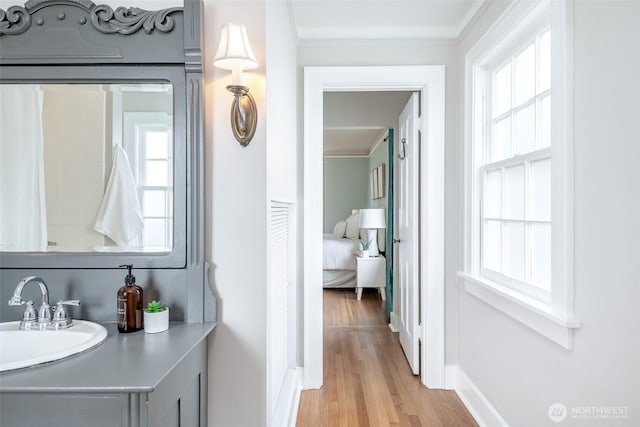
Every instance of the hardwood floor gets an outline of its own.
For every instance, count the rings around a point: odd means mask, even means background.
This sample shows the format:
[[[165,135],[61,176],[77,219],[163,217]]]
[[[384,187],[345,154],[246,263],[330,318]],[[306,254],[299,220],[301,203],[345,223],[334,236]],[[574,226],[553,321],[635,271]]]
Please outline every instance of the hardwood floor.
[[[473,426],[477,425],[454,391],[430,390],[422,386],[418,377],[412,374],[399,342],[398,335],[389,330],[383,304],[375,289],[366,289],[361,301],[357,301],[355,292],[351,289],[324,290],[324,386],[319,390],[306,390],[302,392],[297,421],[297,427],[372,426],[422,426],[426,427]]]

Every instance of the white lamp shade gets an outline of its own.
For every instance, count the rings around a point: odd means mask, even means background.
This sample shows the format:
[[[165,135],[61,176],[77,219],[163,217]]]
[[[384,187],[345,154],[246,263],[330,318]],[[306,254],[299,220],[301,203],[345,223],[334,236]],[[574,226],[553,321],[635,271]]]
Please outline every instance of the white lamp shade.
[[[385,213],[384,209],[361,209],[359,212],[359,228],[369,229],[373,229],[386,228]]]
[[[222,27],[220,41],[216,55],[214,59],[214,65],[220,69],[229,70],[237,69],[242,70],[256,68],[258,64],[249,42],[245,25],[240,24],[228,23]]]

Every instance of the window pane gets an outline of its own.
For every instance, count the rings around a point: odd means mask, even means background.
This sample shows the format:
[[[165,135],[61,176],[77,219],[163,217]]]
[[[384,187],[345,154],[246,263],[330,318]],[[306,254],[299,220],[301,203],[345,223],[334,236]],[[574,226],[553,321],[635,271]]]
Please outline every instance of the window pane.
[[[511,219],[524,220],[525,190],[524,165],[520,165],[518,166],[510,167],[505,169],[504,208],[504,218]]]
[[[499,272],[501,268],[501,221],[488,220],[484,222],[482,241],[482,261],[483,267]]]
[[[501,160],[511,156],[511,116],[501,120],[495,124],[493,139],[490,150],[490,157],[488,160],[491,162]]]
[[[145,134],[146,154],[146,158],[157,159],[168,159],[168,132],[152,131],[147,131]]]
[[[145,184],[149,186],[167,186],[168,182],[168,174],[167,161],[157,160],[145,161],[146,171]]]
[[[518,154],[524,154],[535,150],[535,105],[532,104],[516,113],[515,120],[515,132],[514,151]]]
[[[497,218],[501,218],[501,198],[502,176],[501,168],[496,170],[488,171],[485,175],[485,179],[483,199],[484,203],[483,212],[483,217]]]
[[[533,43],[516,57],[515,88],[515,106],[522,104],[531,98],[535,95],[535,44]]]
[[[163,219],[144,219],[144,246],[167,247],[166,236],[166,231],[167,221]]]
[[[529,176],[529,216],[531,220],[542,221],[551,221],[550,184],[550,169],[551,159],[545,159],[543,160],[531,162]]]
[[[540,132],[541,130],[540,141],[542,147],[549,147],[551,144],[551,128],[551,123],[550,116],[551,118],[550,96],[547,96],[541,99],[541,125]]]
[[[165,200],[165,191],[145,190],[143,197],[143,216],[148,217],[167,217],[167,206]]]
[[[551,61],[550,40],[550,30],[541,35],[539,48],[540,50],[540,65],[539,63],[540,71],[538,94],[550,88]]]
[[[168,190],[166,194],[167,194],[167,217],[172,218],[173,218],[173,192],[172,190]]]
[[[511,64],[509,63],[495,73],[494,94],[494,117],[495,117],[507,111],[511,108]]]
[[[531,253],[531,283],[544,289],[550,290],[551,276],[551,224],[529,224],[529,234]]]
[[[504,259],[503,272],[507,274],[524,280],[525,264],[524,223],[518,222],[504,222]]]

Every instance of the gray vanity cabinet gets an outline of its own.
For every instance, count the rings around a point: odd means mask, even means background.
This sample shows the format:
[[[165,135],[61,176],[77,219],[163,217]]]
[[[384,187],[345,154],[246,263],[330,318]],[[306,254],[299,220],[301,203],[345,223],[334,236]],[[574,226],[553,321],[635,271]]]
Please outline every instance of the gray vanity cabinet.
[[[81,132],[70,126],[79,140],[78,153],[100,140],[96,154],[108,158],[93,169],[85,160],[73,161],[87,169],[110,171],[113,149],[131,149],[123,141],[140,122],[126,122],[143,114],[162,124],[168,142],[163,152],[174,162],[162,184],[167,200],[161,232],[150,227],[150,234],[171,236],[155,250],[156,243],[131,243],[117,248],[102,235],[98,244],[89,239],[70,249],[46,237],[42,245],[16,246],[0,241],[0,322],[18,320],[19,313],[4,307],[15,284],[35,271],[48,282],[51,294],[61,299],[79,299],[83,304],[71,316],[104,323],[109,335],[97,348],[49,364],[0,373],[0,427],[122,427],[207,426],[207,336],[215,329],[215,298],[207,281],[207,268],[204,258],[204,145],[202,47],[204,5],[202,0],[184,0],[184,6],[151,11],[143,10],[146,0],[132,0],[133,6],[116,8],[86,0],[24,0],[22,4],[0,9],[0,85],[10,90],[37,87],[39,91],[50,90],[57,96],[59,87],[72,87],[72,99],[77,100],[75,89],[91,86],[85,97],[95,99],[96,88],[100,88],[101,111],[87,126],[98,131]],[[116,290],[122,285],[123,272],[116,267],[123,264],[135,264],[138,283],[145,288],[145,299],[159,299],[171,307],[171,324],[168,332],[119,334],[116,328]],[[75,185],[69,191],[56,191],[77,198],[82,193],[103,196],[100,191],[76,191]],[[151,111],[139,110],[141,98],[153,103],[159,109]],[[138,167],[148,159],[137,142]],[[17,125],[24,127],[34,121],[24,115]],[[68,150],[71,145],[67,137],[61,138]],[[23,98],[2,98],[14,102]],[[73,183],[91,180],[65,180]],[[23,149],[18,143],[12,149]]]
[[[147,334],[140,332],[130,335],[118,334],[114,325],[106,325],[110,336],[98,347],[65,360],[0,374],[0,427],[47,427],[51,426],[80,427],[206,427],[207,387],[207,337],[214,327],[214,323],[186,324],[171,324],[169,331],[159,334]]]
[[[151,392],[142,392],[120,393],[115,392],[93,393],[69,393],[62,391],[50,393],[5,393],[0,398],[1,403],[0,422],[1,427],[45,427],[49,426],[86,427],[205,427],[206,423],[200,410],[206,403],[206,342],[201,342],[195,349],[191,351],[165,379]]]
[[[139,421],[133,425],[155,427],[206,427],[206,422],[200,409],[206,407],[206,389],[207,385],[206,366],[206,342],[202,342],[199,346],[190,353],[167,377],[153,393],[139,394],[139,410],[140,414]],[[135,412],[131,408],[131,416]]]

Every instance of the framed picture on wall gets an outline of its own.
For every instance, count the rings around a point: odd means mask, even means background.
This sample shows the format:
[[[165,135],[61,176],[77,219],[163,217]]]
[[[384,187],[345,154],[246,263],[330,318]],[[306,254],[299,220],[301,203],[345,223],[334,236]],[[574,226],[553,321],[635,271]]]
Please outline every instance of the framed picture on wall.
[[[377,190],[378,198],[381,198],[385,196],[385,171],[384,164],[381,164],[375,169],[377,177]]]
[[[372,171],[372,175],[373,179],[372,178],[373,184],[373,199],[376,199],[380,197],[378,191],[378,181],[377,168]]]
[[[371,199],[375,199],[376,197],[377,186],[374,185],[374,178],[375,170],[374,170],[370,172],[370,189]]]

